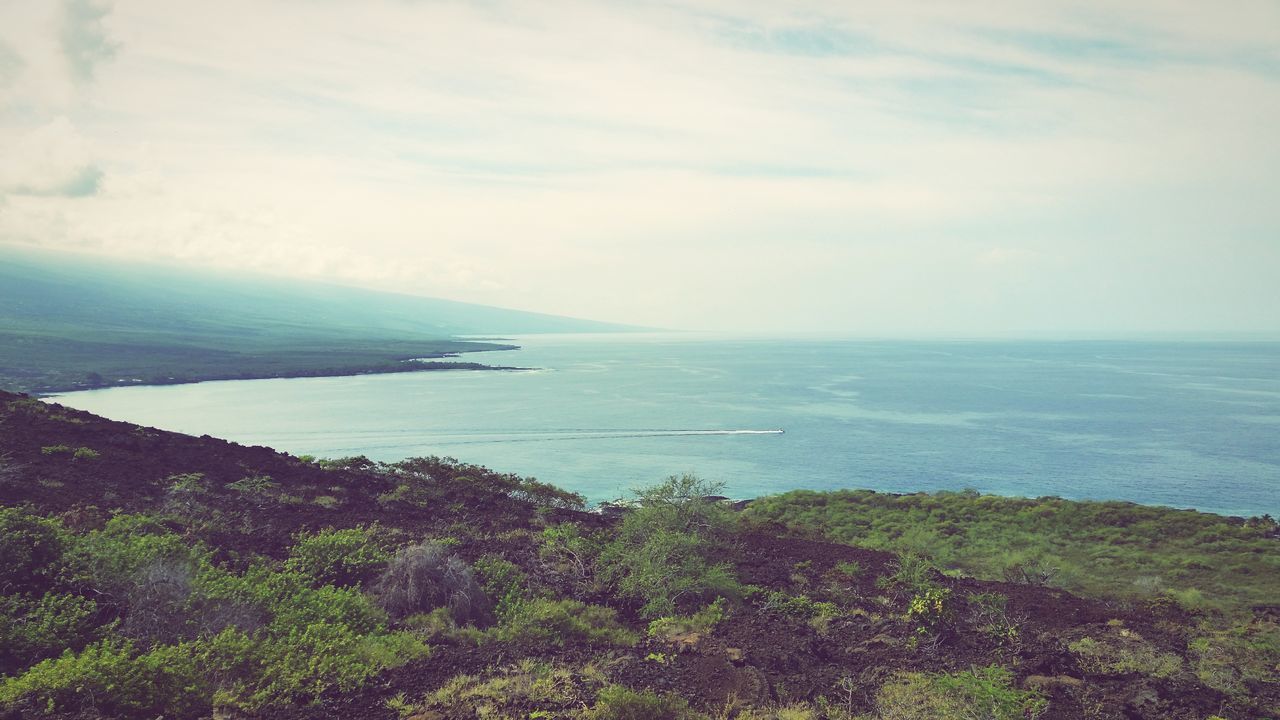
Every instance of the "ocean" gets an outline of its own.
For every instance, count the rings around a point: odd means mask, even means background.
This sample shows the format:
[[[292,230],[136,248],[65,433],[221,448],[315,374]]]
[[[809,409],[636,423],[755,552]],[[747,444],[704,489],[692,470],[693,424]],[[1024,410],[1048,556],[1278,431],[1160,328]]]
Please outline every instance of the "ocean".
[[[519,337],[520,351],[467,355],[467,360],[537,369],[507,372],[434,372],[325,378],[209,382],[189,385],[115,388],[59,395],[54,401],[119,420],[321,457],[360,455],[387,461],[422,455],[441,455],[551,482],[599,502],[686,471],[726,484],[726,495],[742,498],[799,489],[865,488],[893,492],[973,489],[1003,495],[1122,500],[1244,516],[1280,513],[1280,343],[1171,342],[883,341],[822,339],[752,339],[659,334]]]

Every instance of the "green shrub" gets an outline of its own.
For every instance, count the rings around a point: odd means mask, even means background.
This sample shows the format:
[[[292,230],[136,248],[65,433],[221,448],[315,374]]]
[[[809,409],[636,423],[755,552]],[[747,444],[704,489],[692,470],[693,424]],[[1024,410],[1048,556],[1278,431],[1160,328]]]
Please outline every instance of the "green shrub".
[[[925,589],[910,599],[905,614],[905,620],[917,624],[917,633],[924,632],[934,632],[946,625],[953,619],[952,592],[948,588],[931,587]]]
[[[342,624],[317,623],[302,627],[294,627],[288,634],[251,648],[229,633],[221,648],[225,653],[229,647],[235,652],[219,658],[221,666],[249,665],[262,668],[255,684],[221,691],[220,702],[251,710],[290,704],[298,700],[311,699],[332,688],[349,692],[381,670],[427,655],[429,651],[426,645],[408,633],[364,634]]]
[[[1206,685],[1230,694],[1246,694],[1250,685],[1273,681],[1280,666],[1280,625],[1273,621],[1256,618],[1226,628],[1209,631],[1189,642],[1190,657],[1196,674]]]
[[[61,568],[64,551],[69,541],[69,536],[58,521],[36,516],[18,508],[0,508],[0,593],[23,592],[39,592],[49,587]]]
[[[327,586],[316,588],[306,586],[279,593],[274,603],[275,613],[270,626],[278,632],[289,632],[319,624],[339,625],[351,628],[354,632],[369,633],[378,630],[384,625],[386,617],[380,609],[375,606],[369,597],[356,588]]]
[[[534,598],[521,603],[508,612],[496,627],[486,632],[489,638],[530,648],[542,648],[578,644],[631,647],[639,641],[638,636],[618,623],[615,609],[587,604],[571,599]]]
[[[312,533],[299,533],[285,563],[286,569],[306,575],[318,585],[361,585],[370,580],[387,564],[390,556],[375,543],[369,530],[361,528],[350,528],[339,530],[328,529]]]
[[[553,562],[562,568],[566,569],[571,576],[579,580],[585,580],[591,577],[594,571],[596,561],[603,548],[603,543],[596,538],[582,535],[579,525],[572,523],[564,523],[546,528],[542,531],[539,554],[542,559]]]
[[[974,593],[969,595],[969,619],[979,631],[996,641],[1008,645],[1017,645],[1021,640],[1021,631],[1018,623],[1010,615],[1007,609],[1008,597],[998,593]]]
[[[739,597],[742,590],[727,563],[712,563],[709,553],[726,538],[731,520],[727,510],[717,503],[705,501],[705,497],[718,494],[724,485],[704,481],[692,475],[671,478],[659,485],[637,491],[640,505],[625,517],[616,538],[605,547],[599,563],[602,579],[615,585],[620,596],[643,601],[642,615],[652,618],[676,614],[678,603],[706,602],[721,596]]]
[[[648,690],[639,691],[613,684],[601,690],[593,705],[583,716],[585,720],[692,720],[705,717],[691,710],[684,699],[670,694],[660,695]]]
[[[1088,672],[1112,675],[1123,675],[1134,673],[1161,678],[1169,677],[1181,670],[1182,660],[1178,655],[1161,651],[1132,631],[1120,629],[1116,633],[1105,635],[1100,638],[1086,637],[1069,644],[1068,649],[1076,656],[1081,667]]]
[[[1047,706],[1046,701],[1033,692],[1019,690],[1012,686],[1013,674],[997,665],[954,674],[932,674],[910,673],[901,675],[881,687],[875,698],[877,717],[881,720],[935,720],[957,718],[981,718],[985,720],[1026,720],[1039,716]]]
[[[862,572],[862,566],[856,561],[843,561],[838,563],[833,567],[833,572],[845,579],[850,580],[858,577]]]
[[[541,508],[581,510],[586,504],[582,496],[530,478],[524,478],[511,474],[499,474],[481,466],[460,463],[454,458],[433,457],[409,458],[396,463],[380,465],[378,469],[398,481],[398,488],[384,499],[388,502],[402,501],[422,506],[441,500],[465,507],[490,502],[497,498],[504,497]]]
[[[526,478],[520,477],[515,479],[515,486],[508,492],[509,496],[516,500],[529,503],[540,508],[580,510],[585,509],[586,499],[580,494],[565,490],[551,484],[541,482],[533,478]]]
[[[74,584],[100,596],[111,604],[123,605],[134,599],[142,584],[146,583],[147,570],[167,565],[171,567],[189,567],[205,555],[205,551],[172,532],[156,517],[145,515],[118,515],[110,520],[104,527],[79,538],[66,552],[69,571],[68,579]]]
[[[97,607],[93,601],[79,596],[50,592],[35,600],[20,595],[0,596],[0,674],[7,674],[11,671],[59,654],[69,648],[78,648],[88,643],[92,638]]]
[[[21,675],[0,682],[0,707],[14,707],[21,703],[49,712],[76,711],[84,707],[92,707],[109,716],[154,717],[162,714],[167,717],[189,718],[208,714],[211,689],[197,662],[195,649],[192,645],[159,646],[141,654],[129,640],[107,639],[89,646],[77,654],[69,650],[59,658],[42,661]]]
[[[234,482],[225,484],[225,488],[236,494],[243,500],[260,509],[264,508],[275,502],[285,499],[279,491],[280,486],[274,479],[266,475],[255,475],[246,477]]]
[[[73,459],[95,459],[100,457],[100,452],[87,447],[78,447],[74,448],[64,444],[59,445],[45,446],[41,448],[41,453],[45,455],[71,455]]]
[[[699,640],[712,632],[716,626],[724,617],[725,600],[721,598],[690,616],[671,616],[660,618],[651,622],[648,627],[648,635],[656,639],[681,645],[696,645]]]
[[[474,567],[483,580],[483,589],[488,598],[494,599],[494,611],[500,620],[514,611],[530,597],[528,579],[525,573],[514,563],[495,555],[486,555],[477,560]]]
[[[834,603],[816,601],[804,595],[792,595],[778,591],[768,591],[763,605],[764,609],[770,610],[799,619],[807,620],[820,616],[835,616],[839,614],[839,608]]]
[[[424,699],[421,707],[393,701],[403,707],[402,715],[412,715],[423,709],[443,710],[451,718],[565,718],[579,716],[545,710],[528,711],[529,707],[581,707],[589,696],[587,687],[601,683],[599,669],[590,664],[576,668],[526,658],[513,665],[501,668],[492,676],[483,678],[465,674],[454,677]]]
[[[169,511],[190,511],[210,493],[206,484],[203,473],[188,473],[169,476],[166,480],[168,484],[165,497],[166,507]]]
[[[896,587],[909,594],[918,595],[929,589],[936,587],[937,568],[929,558],[921,554],[913,552],[908,552],[899,556],[892,564],[893,574],[877,578],[877,585],[882,588]]]

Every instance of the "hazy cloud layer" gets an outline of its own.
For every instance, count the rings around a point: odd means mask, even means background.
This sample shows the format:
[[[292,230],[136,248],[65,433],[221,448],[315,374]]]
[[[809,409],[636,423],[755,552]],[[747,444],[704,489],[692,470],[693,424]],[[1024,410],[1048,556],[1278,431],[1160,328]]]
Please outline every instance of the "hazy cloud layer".
[[[457,299],[651,325],[724,329],[828,329],[876,334],[1074,334],[1181,331],[1280,332],[1280,202],[1280,7],[1272,2],[933,3],[924,0],[878,4],[733,2],[323,3],[304,1],[198,3],[122,0],[111,6],[74,0],[64,4],[12,3],[0,8],[0,200],[0,240],[327,278]]]
[[[100,63],[112,58],[118,46],[109,39],[103,25],[103,20],[110,11],[110,5],[90,0],[65,0],[63,7],[65,15],[60,32],[60,42],[74,79],[87,82],[93,78],[95,67]]]

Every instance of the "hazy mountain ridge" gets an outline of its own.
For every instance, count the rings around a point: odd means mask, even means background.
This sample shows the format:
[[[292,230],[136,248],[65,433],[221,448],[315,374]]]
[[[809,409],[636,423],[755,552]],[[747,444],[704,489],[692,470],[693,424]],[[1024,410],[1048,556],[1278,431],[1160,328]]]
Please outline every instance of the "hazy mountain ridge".
[[[129,382],[173,382],[230,377],[276,377],[297,374],[339,374],[404,370],[395,363],[411,357],[440,357],[460,352],[507,349],[511,346],[451,339],[455,335],[625,331],[631,329],[620,325],[305,281],[221,274],[159,265],[129,264],[97,258],[0,247],[0,387],[44,391]]]

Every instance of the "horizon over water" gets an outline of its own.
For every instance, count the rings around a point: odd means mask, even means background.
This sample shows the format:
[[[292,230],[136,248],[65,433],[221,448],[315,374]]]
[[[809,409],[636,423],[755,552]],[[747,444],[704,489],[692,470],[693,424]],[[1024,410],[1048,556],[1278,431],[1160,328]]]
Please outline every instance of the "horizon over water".
[[[726,495],[748,497],[797,489],[866,488],[889,492],[975,489],[993,494],[1132,501],[1235,515],[1280,514],[1280,342],[745,339],[711,339],[687,334],[518,337],[522,350],[467,356],[476,361],[539,368],[520,372],[433,372],[325,378],[209,382],[189,385],[115,388],[58,395],[51,400],[118,420],[322,457],[358,455],[389,461],[420,455],[441,455],[554,483],[599,502],[684,471],[727,483]]]

